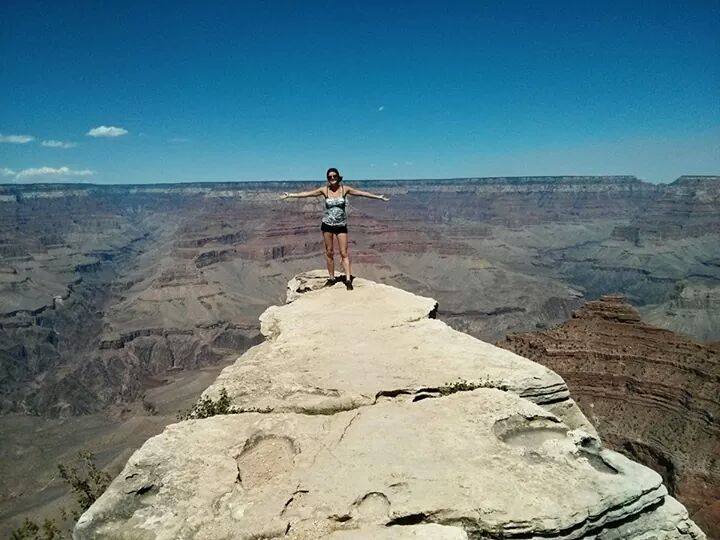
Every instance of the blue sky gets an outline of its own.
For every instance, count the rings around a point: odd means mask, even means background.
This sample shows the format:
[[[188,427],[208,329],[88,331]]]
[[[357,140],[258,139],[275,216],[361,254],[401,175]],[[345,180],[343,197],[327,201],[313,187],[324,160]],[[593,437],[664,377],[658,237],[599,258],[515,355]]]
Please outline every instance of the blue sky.
[[[720,174],[720,1],[578,2],[424,1],[391,3],[371,1],[163,2],[42,2],[5,0],[0,12],[0,182],[56,181],[65,180],[117,183],[300,179],[323,179],[326,167],[337,166],[346,178],[440,178],[466,176],[578,174],[633,174],[652,181],[669,181],[682,174]]]

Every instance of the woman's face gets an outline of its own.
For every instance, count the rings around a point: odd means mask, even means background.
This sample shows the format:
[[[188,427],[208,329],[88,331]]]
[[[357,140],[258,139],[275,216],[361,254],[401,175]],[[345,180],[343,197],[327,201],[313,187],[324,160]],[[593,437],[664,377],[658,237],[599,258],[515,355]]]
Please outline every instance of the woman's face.
[[[339,178],[338,173],[332,171],[328,173],[327,178],[328,182],[332,185],[337,185]]]

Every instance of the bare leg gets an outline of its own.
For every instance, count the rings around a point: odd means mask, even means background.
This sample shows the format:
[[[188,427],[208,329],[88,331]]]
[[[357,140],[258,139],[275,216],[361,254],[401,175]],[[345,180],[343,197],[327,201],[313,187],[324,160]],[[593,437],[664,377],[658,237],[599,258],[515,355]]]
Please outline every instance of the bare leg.
[[[337,235],[340,254],[342,263],[347,279],[350,280],[352,275],[351,272],[351,266],[348,249],[348,233],[339,233]]]
[[[333,240],[333,234],[329,232],[322,231],[325,249],[326,263],[330,279],[334,278],[334,263]]]

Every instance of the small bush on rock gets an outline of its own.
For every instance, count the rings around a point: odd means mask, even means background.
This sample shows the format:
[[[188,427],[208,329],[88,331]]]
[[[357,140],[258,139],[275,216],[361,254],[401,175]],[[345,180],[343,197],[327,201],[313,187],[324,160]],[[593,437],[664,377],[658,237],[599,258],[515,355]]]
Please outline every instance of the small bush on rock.
[[[225,388],[221,388],[218,399],[214,400],[207,396],[202,397],[191,409],[178,415],[178,420],[201,419],[208,418],[216,415],[231,414],[236,414],[240,412],[237,408],[231,406],[231,401]]]
[[[482,387],[483,386],[477,383],[472,383],[468,381],[460,378],[457,382],[450,383],[438,388],[439,393],[444,396],[450,395],[456,393],[456,392],[471,391]]]

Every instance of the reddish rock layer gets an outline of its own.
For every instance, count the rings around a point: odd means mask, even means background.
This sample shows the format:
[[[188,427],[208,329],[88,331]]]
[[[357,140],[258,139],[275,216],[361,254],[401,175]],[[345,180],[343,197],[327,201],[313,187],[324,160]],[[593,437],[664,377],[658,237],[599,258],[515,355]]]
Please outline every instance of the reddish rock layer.
[[[589,302],[573,314],[573,319],[548,331],[510,335],[497,344],[549,367],[563,376],[573,396],[596,427],[608,445],[653,468],[663,476],[667,486],[690,510],[694,519],[710,538],[720,538],[720,347],[716,344],[699,344],[682,335],[642,323],[638,310],[624,302],[623,296],[605,295],[599,300]]]

